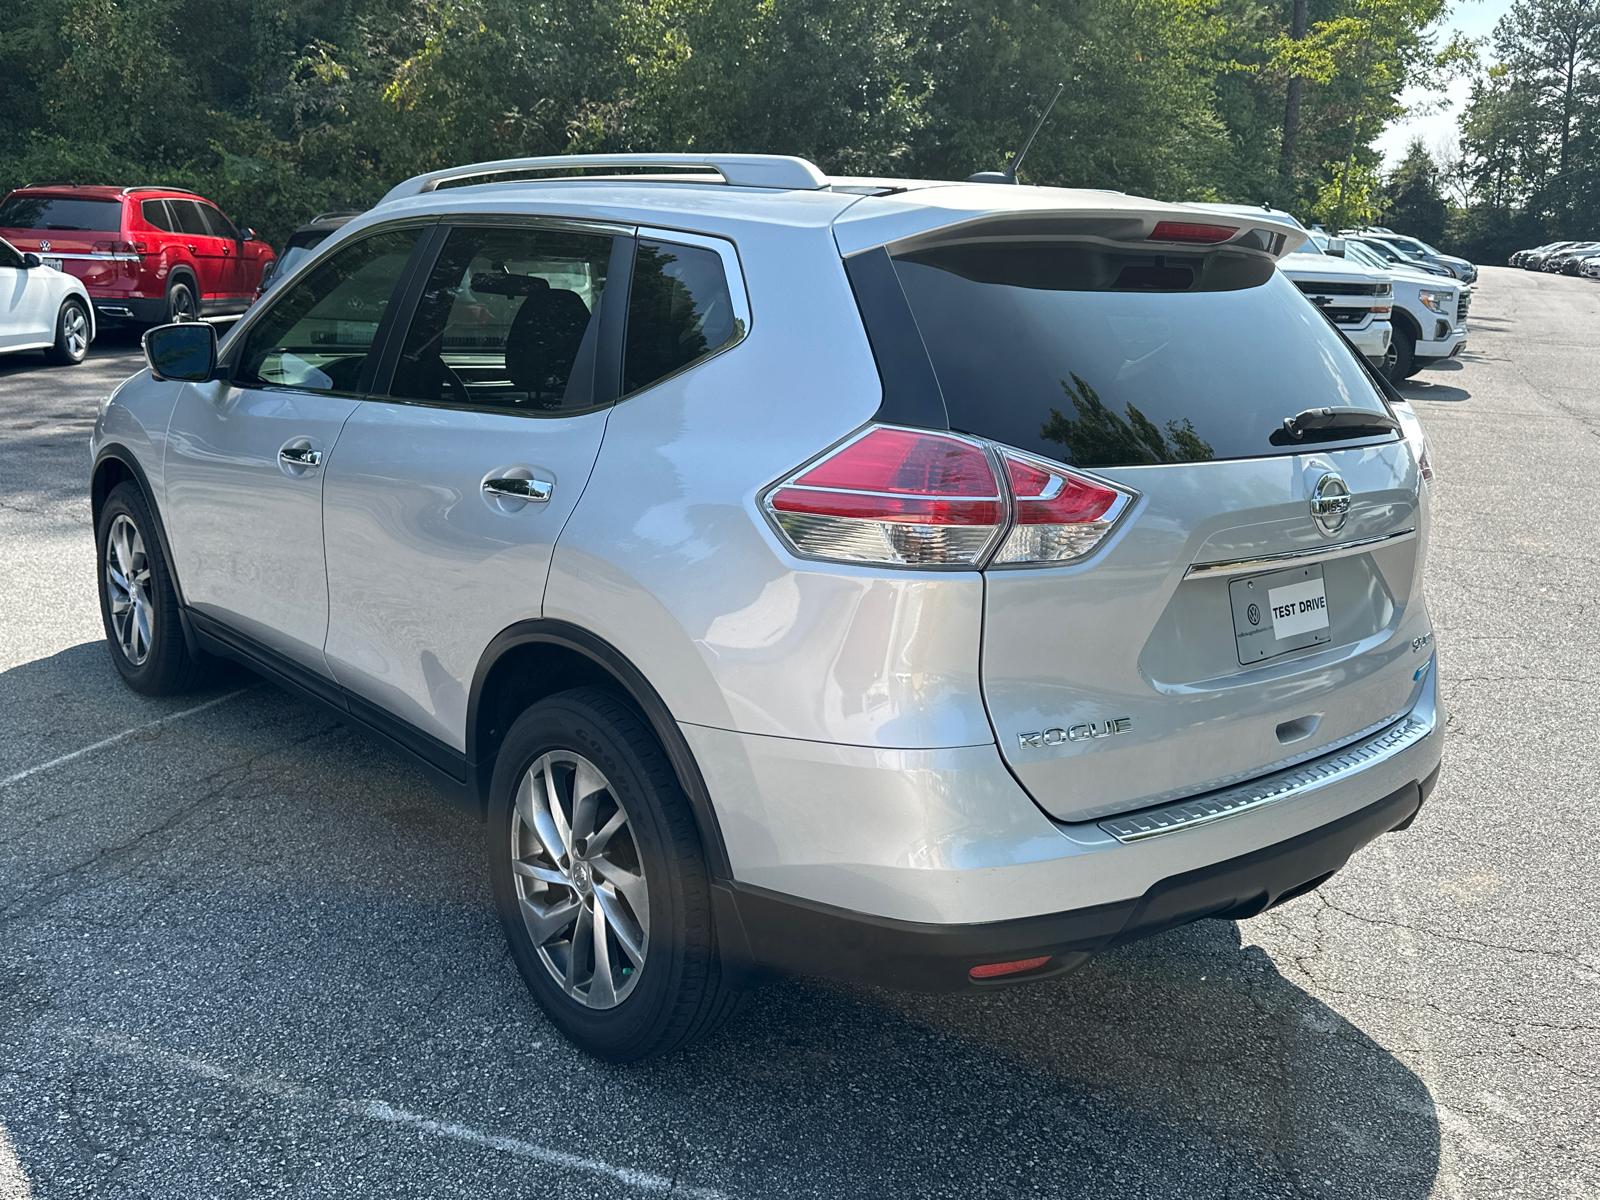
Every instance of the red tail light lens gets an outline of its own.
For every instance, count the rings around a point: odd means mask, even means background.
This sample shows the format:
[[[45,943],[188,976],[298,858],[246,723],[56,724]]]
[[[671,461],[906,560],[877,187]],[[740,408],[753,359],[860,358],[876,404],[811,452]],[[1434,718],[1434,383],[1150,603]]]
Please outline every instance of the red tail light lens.
[[[797,553],[834,560],[929,566],[981,566],[1004,534],[993,563],[1013,565],[1069,561],[1086,555],[1099,543],[1131,501],[1131,494],[1080,475],[1059,464],[951,434],[877,426],[776,486],[765,499],[765,510]],[[1008,495],[991,464],[997,459],[1004,465]],[[1007,499],[1014,514],[1007,520]]]
[[[91,253],[98,255],[124,255],[144,252],[145,248],[142,244],[138,246],[126,241],[114,240],[101,240],[94,243],[91,248]]]
[[[1015,524],[993,561],[997,564],[1060,562],[1084,557],[1100,542],[1130,501],[1128,494],[1076,474],[1057,464],[1024,456],[1014,451],[1001,451],[1015,502]]]
[[[766,498],[767,509],[797,552],[835,559],[917,565],[976,565],[993,544],[1004,522],[1004,502],[986,451],[976,443],[948,435],[877,426],[780,486]]]
[[[1159,221],[1146,240],[1206,244],[1214,244],[1227,241],[1238,232],[1238,227],[1199,223]]]
[[[1050,957],[1046,956],[1001,963],[981,965],[970,969],[969,977],[975,980],[994,978],[1036,970],[1050,962]]]

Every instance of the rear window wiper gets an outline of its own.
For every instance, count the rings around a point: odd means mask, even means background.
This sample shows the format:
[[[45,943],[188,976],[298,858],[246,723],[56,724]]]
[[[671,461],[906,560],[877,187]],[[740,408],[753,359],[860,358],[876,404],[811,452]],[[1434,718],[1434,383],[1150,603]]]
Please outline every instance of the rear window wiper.
[[[1282,429],[1274,432],[1271,439],[1274,444],[1285,444],[1304,441],[1308,438],[1316,441],[1379,435],[1400,431],[1399,423],[1386,413],[1356,407],[1322,407],[1308,409],[1283,420]]]

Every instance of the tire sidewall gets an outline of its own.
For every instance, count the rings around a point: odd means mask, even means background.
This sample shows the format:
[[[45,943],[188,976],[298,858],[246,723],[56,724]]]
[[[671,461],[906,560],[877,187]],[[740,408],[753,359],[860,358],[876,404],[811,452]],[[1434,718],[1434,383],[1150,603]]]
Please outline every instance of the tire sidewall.
[[[96,577],[103,624],[112,663],[125,682],[135,691],[148,694],[161,694],[166,678],[175,668],[168,662],[175,653],[185,653],[186,647],[170,645],[168,605],[176,602],[148,506],[136,485],[126,482],[113,488],[102,508],[96,530]],[[133,664],[123,652],[110,617],[109,596],[105,567],[109,532],[118,514],[128,516],[139,532],[151,570],[151,586],[148,590],[151,607],[151,650],[142,664]]]
[[[564,1034],[589,1053],[613,1061],[626,1061],[649,1054],[666,1028],[691,955],[712,952],[710,947],[689,946],[685,931],[685,888],[706,887],[703,869],[675,846],[665,826],[671,819],[664,806],[687,803],[674,783],[663,789],[659,766],[651,756],[664,757],[643,723],[634,719],[635,730],[619,729],[590,703],[587,690],[553,696],[525,712],[511,727],[498,754],[488,802],[490,873],[496,903],[513,959],[535,997]],[[589,759],[604,774],[626,812],[646,875],[650,909],[650,933],[645,964],[630,996],[612,1009],[592,1010],[566,995],[541,961],[520,915],[511,868],[511,820],[518,784],[540,756],[554,750],[567,750]]]
[[[186,276],[181,276],[170,284],[167,296],[167,317],[168,323],[176,322],[179,318],[179,313],[177,297],[180,291],[187,294],[190,302],[189,319],[197,319],[199,315],[199,304],[198,293],[195,287]]]
[[[1391,372],[1391,382],[1397,382],[1409,378],[1417,372],[1415,353],[1415,338],[1410,335],[1409,331],[1402,328],[1395,331],[1392,341],[1395,356]]]

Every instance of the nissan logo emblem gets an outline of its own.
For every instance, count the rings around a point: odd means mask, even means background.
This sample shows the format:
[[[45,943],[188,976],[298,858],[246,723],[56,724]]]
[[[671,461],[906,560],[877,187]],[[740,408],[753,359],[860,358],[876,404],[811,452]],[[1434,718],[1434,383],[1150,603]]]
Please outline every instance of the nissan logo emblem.
[[[1329,471],[1318,480],[1309,503],[1311,515],[1320,532],[1326,536],[1334,536],[1344,527],[1351,507],[1351,492],[1342,477]]]

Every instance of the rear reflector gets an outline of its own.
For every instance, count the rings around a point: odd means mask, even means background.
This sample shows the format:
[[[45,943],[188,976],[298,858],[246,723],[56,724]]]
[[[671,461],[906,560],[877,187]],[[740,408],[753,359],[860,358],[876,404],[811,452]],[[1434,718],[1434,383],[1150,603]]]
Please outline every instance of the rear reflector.
[[[1214,244],[1230,240],[1238,231],[1238,227],[1186,222],[1162,221],[1156,224],[1146,240],[1209,244]]]
[[[1050,961],[1050,956],[1039,957],[1002,963],[984,965],[972,968],[969,972],[969,977],[977,980],[994,978],[1031,971],[1042,967]]]
[[[808,556],[833,560],[923,566],[980,567],[1005,535],[994,562],[1014,565],[1066,561],[1082,557],[1097,545],[1131,501],[1131,494],[1075,473],[1063,465],[975,439],[937,432],[876,425],[782,482],[764,498],[766,511],[793,550]],[[995,466],[1004,464],[1006,479],[998,479]]]

